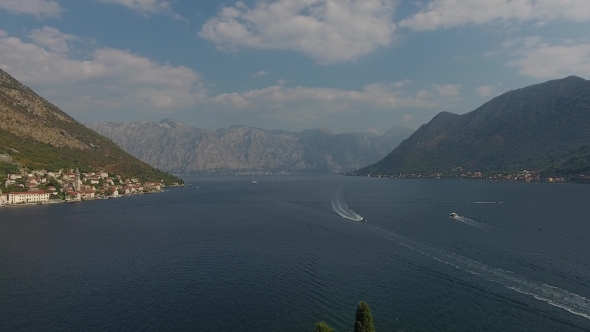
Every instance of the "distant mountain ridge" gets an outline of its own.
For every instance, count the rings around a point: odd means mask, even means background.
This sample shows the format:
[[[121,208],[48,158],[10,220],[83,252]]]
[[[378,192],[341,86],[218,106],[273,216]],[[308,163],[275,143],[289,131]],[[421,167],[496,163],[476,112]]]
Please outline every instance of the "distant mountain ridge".
[[[162,172],[138,160],[122,150],[110,140],[87,128],[21,83],[0,68],[0,154],[8,154],[13,161],[31,169],[73,169],[78,167],[82,170],[100,170],[115,173],[119,175],[154,180],[164,180],[168,183],[177,182],[177,178]]]
[[[310,129],[297,133],[280,130],[267,130],[251,127],[236,125],[226,129],[208,130],[186,126],[175,120],[165,119],[158,123],[152,122],[140,122],[118,123],[111,122],[87,123],[88,127],[111,139],[128,152],[151,165],[170,172],[179,173],[252,171],[319,172],[345,172],[367,165],[380,159],[412,133],[411,129],[401,127],[391,130],[385,135],[360,134],[356,133],[335,134],[326,129]]]
[[[562,174],[562,165],[580,170],[585,169],[584,162],[586,146],[590,146],[590,81],[574,76],[570,76],[563,79],[553,80],[504,93],[471,112],[461,115],[444,112],[438,114],[428,123],[422,126],[413,134],[379,162],[354,172],[360,174],[422,174],[439,173],[448,174],[460,171],[505,172],[516,172],[524,169],[545,170]]]

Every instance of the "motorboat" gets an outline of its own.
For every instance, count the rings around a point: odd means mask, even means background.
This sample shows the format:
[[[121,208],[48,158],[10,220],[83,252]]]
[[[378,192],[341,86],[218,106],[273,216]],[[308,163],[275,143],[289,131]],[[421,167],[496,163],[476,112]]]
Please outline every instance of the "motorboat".
[[[452,218],[457,218],[458,216],[458,214],[453,212],[454,213],[450,213],[449,217]]]
[[[363,217],[360,221],[363,223],[367,223],[367,219]]]

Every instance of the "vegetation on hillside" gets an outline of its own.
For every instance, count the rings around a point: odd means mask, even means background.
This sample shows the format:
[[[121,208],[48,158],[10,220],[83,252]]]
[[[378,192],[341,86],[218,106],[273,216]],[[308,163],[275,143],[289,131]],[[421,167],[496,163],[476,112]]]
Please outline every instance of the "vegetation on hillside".
[[[55,147],[50,144],[32,141],[26,138],[21,138],[0,129],[0,144],[18,151],[11,154],[14,162],[30,169],[45,169],[49,171],[56,171],[60,169],[74,169],[78,166],[81,172],[85,172],[102,170],[120,175],[124,177],[136,177],[143,181],[158,181],[163,180],[167,183],[179,182],[179,179],[169,174],[160,171],[134,158],[112,143],[103,138],[103,143],[104,148],[95,150],[81,150],[62,147]],[[88,136],[99,136],[94,133]],[[85,129],[90,132],[90,129]]]
[[[0,179],[4,178],[8,175],[7,174],[17,173],[18,169],[17,165],[9,163],[1,162],[0,163]]]
[[[13,78],[4,71],[0,70],[0,151],[10,154],[15,164],[32,169],[44,169],[51,170],[79,168],[83,172],[101,170],[127,177],[136,177],[143,181],[158,181],[162,180],[166,183],[179,182],[178,178],[160,171],[138,160],[121,149],[113,142],[81,124]]]
[[[357,171],[356,174],[365,174],[404,175],[441,173],[445,176],[452,176],[463,172],[512,173],[524,170],[550,171],[554,173],[573,173],[588,170],[588,160],[580,149],[586,145],[590,145],[590,81],[573,76],[564,79],[551,81],[508,92],[493,99],[479,108],[467,114],[459,115],[446,112],[440,113],[427,124],[423,125],[410,137],[379,162]]]
[[[554,163],[542,170],[542,175],[545,177],[561,177],[573,179],[582,182],[590,182],[590,145],[583,145],[581,148],[574,152],[569,154],[560,160]]]

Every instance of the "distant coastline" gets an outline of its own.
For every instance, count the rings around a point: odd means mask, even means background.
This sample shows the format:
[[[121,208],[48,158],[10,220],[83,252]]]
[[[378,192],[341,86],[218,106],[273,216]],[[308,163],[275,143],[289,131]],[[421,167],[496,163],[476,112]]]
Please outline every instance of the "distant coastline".
[[[470,179],[496,181],[524,182],[547,183],[561,183],[565,182],[572,183],[581,183],[590,184],[590,176],[586,176],[585,174],[579,174],[567,176],[550,176],[542,175],[540,172],[523,170],[522,172],[506,174],[475,172],[468,172],[457,174],[446,175],[442,173],[420,174],[400,174],[396,175],[386,174],[376,174],[370,173],[366,174],[353,172],[340,174],[347,176],[352,176],[403,179]]]

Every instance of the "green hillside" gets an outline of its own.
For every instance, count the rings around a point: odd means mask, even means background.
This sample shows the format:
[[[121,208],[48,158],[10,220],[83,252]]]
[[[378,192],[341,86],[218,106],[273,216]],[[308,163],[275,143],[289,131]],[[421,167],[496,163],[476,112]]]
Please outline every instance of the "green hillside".
[[[508,92],[491,100],[474,111],[461,115],[444,112],[437,115],[429,123],[422,126],[413,134],[382,160],[355,173],[362,174],[424,174],[441,173],[448,176],[465,171],[495,173],[514,173],[525,169],[542,171],[546,174],[563,174],[587,170],[589,166],[584,146],[590,146],[590,81],[574,76],[547,82]]]
[[[80,168],[81,171],[102,170],[128,177],[137,177],[143,180],[163,180],[167,183],[178,182],[178,178],[160,171],[142,162],[120,149],[116,144],[81,124],[22,84],[5,72],[0,69],[0,154],[5,153],[9,154],[15,163],[33,169],[46,169],[51,170]]]

